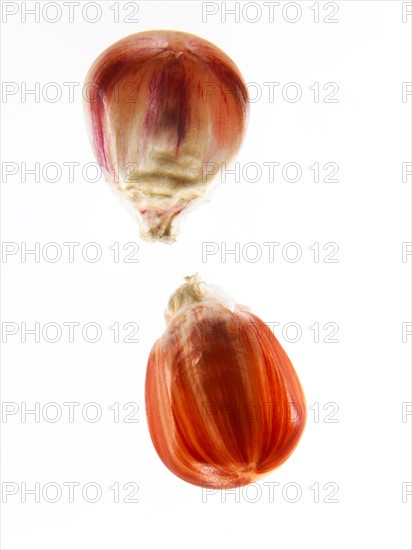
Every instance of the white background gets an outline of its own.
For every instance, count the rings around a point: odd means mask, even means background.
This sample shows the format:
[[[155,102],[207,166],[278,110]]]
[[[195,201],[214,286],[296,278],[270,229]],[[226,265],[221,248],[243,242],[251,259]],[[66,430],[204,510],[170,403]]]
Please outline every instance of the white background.
[[[260,20],[252,24],[257,10],[252,6],[237,23],[232,14],[222,21],[223,4],[214,4],[219,11],[202,22],[202,2],[151,2],[138,2],[137,23],[122,22],[134,6],[119,4],[120,22],[114,22],[113,2],[101,2],[101,20],[87,23],[78,7],[72,24],[62,3],[62,19],[52,24],[53,8],[37,23],[30,14],[24,23],[21,2],[2,26],[2,81],[16,83],[17,93],[3,97],[3,162],[16,162],[19,172],[2,180],[2,241],[18,243],[18,253],[3,258],[3,323],[16,323],[20,330],[3,345],[2,401],[16,403],[19,412],[2,418],[2,481],[19,488],[3,505],[2,549],[266,548],[287,549],[410,549],[410,496],[402,499],[402,484],[411,482],[410,445],[411,415],[402,419],[402,403],[410,402],[409,337],[402,343],[402,323],[410,323],[408,280],[412,256],[402,263],[402,242],[409,241],[410,176],[402,182],[402,163],[411,161],[409,127],[412,95],[402,102],[402,82],[410,82],[410,45],[412,16],[402,23],[402,1],[340,1],[336,24],[322,21],[333,9],[320,2],[320,23],[314,23],[313,2],[300,2],[301,17],[296,23],[293,5],[282,17],[283,2],[276,9],[273,23],[264,5]],[[85,129],[79,85],[71,103],[65,82],[82,83],[90,64],[106,47],[130,33],[165,27],[198,34],[222,48],[238,65],[253,96],[259,88],[263,96],[252,104],[246,139],[237,158],[241,168],[251,161],[264,169],[260,181],[250,182],[254,172],[221,183],[210,202],[199,207],[182,221],[179,240],[172,246],[140,242],[136,223],[102,181],[92,183],[82,176],[81,167],[94,160]],[[197,272],[268,322],[280,322],[275,331],[297,369],[310,408],[304,437],[290,459],[255,487],[232,494],[207,494],[172,475],[157,457],[149,437],[144,410],[144,381],[148,352],[164,329],[163,312],[170,294],[188,275]],[[72,322],[97,322],[102,328],[102,339],[88,344],[77,331],[74,343],[69,343],[67,330],[56,344],[30,336],[22,343],[21,324]],[[22,183],[21,164],[78,162],[81,166],[71,184],[66,170],[55,184],[29,175]],[[21,259],[22,242],[31,247],[56,241],[63,250],[63,258],[55,263],[31,256]],[[31,489],[36,484],[57,483],[64,492],[56,504],[29,494],[22,503],[22,483]],[[35,404],[59,403],[64,416],[53,424],[46,415],[21,417],[23,402],[31,409]],[[114,343],[112,326],[115,322],[139,324],[138,343]],[[338,183],[314,182],[312,164],[338,163]],[[138,484],[137,503],[124,503],[125,490],[116,504],[110,485]],[[281,167],[291,161],[302,167],[301,181],[292,183],[282,179]],[[81,248],[92,241],[102,248],[102,259],[94,264],[82,259]],[[103,491],[100,501],[92,504],[82,497],[82,485],[97,482]],[[93,424],[82,417],[81,408],[92,401],[100,405],[103,417]],[[302,89],[302,98],[293,104],[282,97],[283,85],[295,81]],[[59,83],[62,98],[53,104],[41,95],[48,82]],[[295,241],[303,253],[295,263],[282,257],[283,246]],[[123,244],[136,241],[138,263],[124,263]],[[338,83],[337,103],[324,103],[324,83]],[[138,403],[137,423],[124,423],[124,403]],[[337,263],[324,263],[324,244],[338,243]],[[327,321],[338,324],[337,343],[325,343]],[[294,344],[292,332],[281,335],[285,323],[297,323],[303,334]],[[325,483],[338,484],[337,503],[323,502],[330,492]],[[25,83],[30,88],[40,82],[40,98],[21,95]],[[337,403],[336,422],[325,422],[327,403]],[[216,243],[219,253],[202,258],[202,243]],[[263,162],[281,163],[271,184]],[[225,246],[232,248],[239,242],[241,257],[220,255]],[[73,423],[69,423],[66,402],[79,402]],[[71,264],[64,242],[80,242]],[[71,504],[65,482],[81,483]],[[263,82],[279,82],[273,103]],[[113,262],[112,243],[120,243],[120,262]],[[271,262],[265,242],[279,242]],[[120,423],[113,422],[112,404],[120,405]],[[320,83],[320,102],[314,102],[313,83]],[[314,342],[313,323],[320,325],[320,342]],[[320,244],[320,261],[315,263],[312,245]],[[315,502],[313,488],[318,482],[321,502]],[[254,250],[263,251],[259,261],[250,261]],[[277,483],[272,497],[265,482]],[[302,497],[293,503],[297,488]]]

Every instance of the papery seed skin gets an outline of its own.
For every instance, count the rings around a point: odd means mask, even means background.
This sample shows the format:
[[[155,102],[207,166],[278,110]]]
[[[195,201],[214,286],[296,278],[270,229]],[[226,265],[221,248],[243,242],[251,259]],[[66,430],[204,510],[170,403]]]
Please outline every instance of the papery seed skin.
[[[92,147],[110,185],[131,207],[141,226],[141,234],[144,239],[172,242],[176,239],[172,227],[174,219],[188,206],[209,196],[211,181],[223,164],[228,163],[237,152],[244,138],[249,109],[248,95],[245,83],[236,65],[224,52],[206,40],[184,32],[159,30],[142,32],[126,37],[106,49],[94,62],[86,78],[85,110]]]
[[[306,420],[306,402],[298,377],[286,353],[265,323],[243,306],[232,307],[225,299],[211,292],[195,275],[172,296],[166,316],[169,327],[152,348],[148,362],[145,391],[147,420],[152,440],[159,457],[174,474],[191,484],[214,489],[232,488],[252,483],[283,463],[294,450],[302,434]]]

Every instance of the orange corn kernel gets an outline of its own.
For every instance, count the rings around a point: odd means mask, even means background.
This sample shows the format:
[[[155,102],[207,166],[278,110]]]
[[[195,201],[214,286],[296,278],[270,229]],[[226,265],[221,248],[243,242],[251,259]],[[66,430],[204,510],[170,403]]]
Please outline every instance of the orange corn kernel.
[[[146,378],[146,411],[151,438],[159,457],[172,472],[187,482],[204,487],[222,489],[244,485],[255,481],[281,464],[291,455],[301,436],[306,420],[306,408],[304,395],[296,373],[287,355],[266,324],[243,306],[235,306],[209,288],[195,276],[186,278],[187,282],[172,295],[166,315],[168,326],[164,334],[154,345],[149,357]]]

